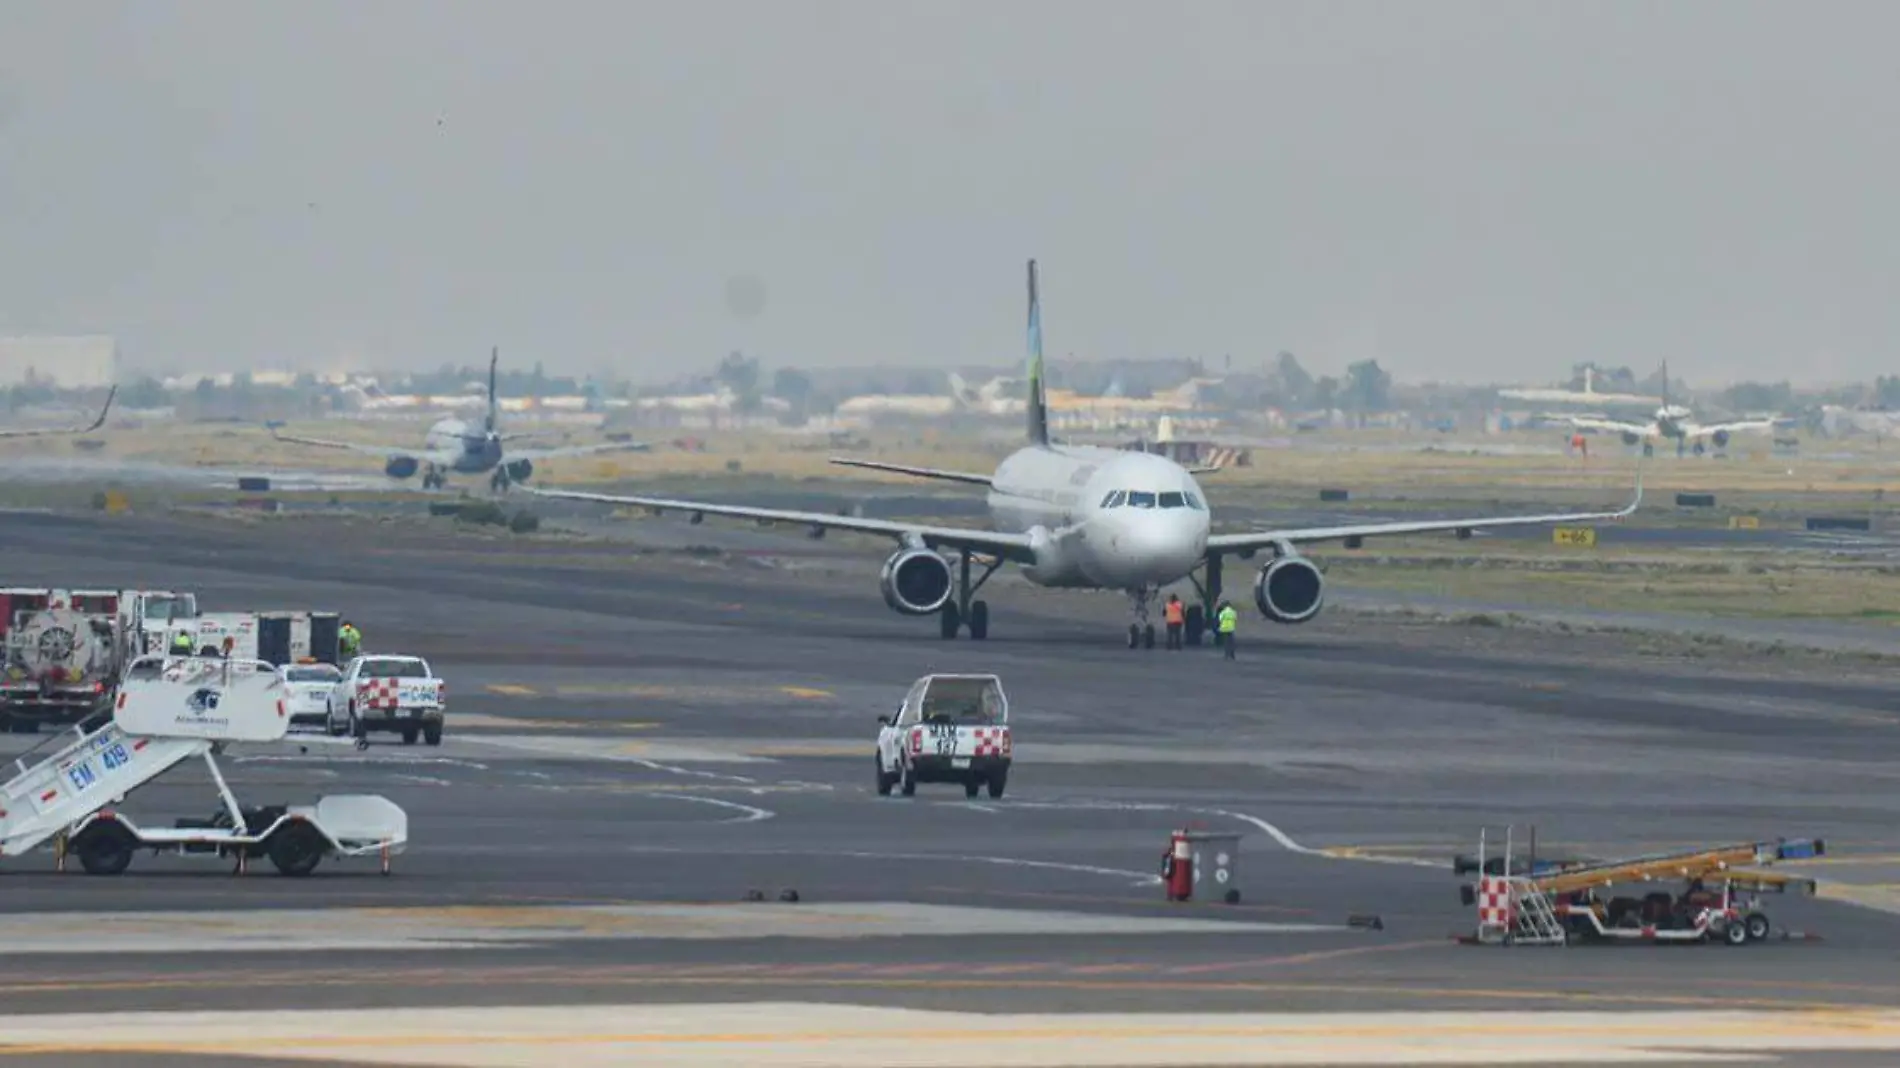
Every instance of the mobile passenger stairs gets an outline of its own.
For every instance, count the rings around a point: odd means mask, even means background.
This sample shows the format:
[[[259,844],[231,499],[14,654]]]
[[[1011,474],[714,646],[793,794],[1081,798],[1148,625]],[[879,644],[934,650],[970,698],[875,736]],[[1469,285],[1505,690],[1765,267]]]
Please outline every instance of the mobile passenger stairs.
[[[1733,947],[1766,940],[1773,930],[1770,918],[1758,908],[1759,895],[1795,893],[1813,896],[1815,880],[1753,870],[1779,861],[1810,859],[1825,855],[1825,843],[1819,839],[1778,839],[1611,860],[1591,859],[1537,860],[1534,828],[1528,855],[1517,855],[1513,828],[1506,828],[1502,855],[1487,857],[1486,831],[1481,831],[1477,856],[1454,859],[1455,874],[1479,873],[1478,884],[1460,887],[1463,904],[1477,906],[1477,929],[1467,943],[1518,945],[1563,945],[1578,941],[1704,942],[1719,939]],[[1680,881],[1687,888],[1679,895],[1653,890],[1640,897],[1620,896],[1604,901],[1598,895],[1613,886],[1652,886],[1664,881]]]
[[[284,677],[272,664],[255,660],[143,655],[129,665],[109,717],[99,715],[49,739],[14,761],[13,774],[0,790],[0,856],[15,856],[51,844],[61,871],[70,852],[90,875],[123,873],[138,850],[234,858],[240,874],[251,858],[266,857],[286,876],[308,875],[324,857],[378,856],[383,874],[389,874],[391,856],[404,850],[407,840],[407,813],[384,797],[369,795],[325,796],[312,805],[240,806],[215,760],[231,744],[275,743],[286,735],[288,724]],[[203,758],[223,806],[209,818],[180,818],[172,828],[144,827],[113,808],[134,791],[189,760]]]

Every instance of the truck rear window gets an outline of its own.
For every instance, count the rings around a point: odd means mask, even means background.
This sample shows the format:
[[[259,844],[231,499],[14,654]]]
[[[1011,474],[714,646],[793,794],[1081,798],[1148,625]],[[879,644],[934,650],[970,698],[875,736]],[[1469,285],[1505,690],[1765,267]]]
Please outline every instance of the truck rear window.
[[[416,661],[367,661],[361,666],[360,678],[428,678],[429,674],[421,663]]]

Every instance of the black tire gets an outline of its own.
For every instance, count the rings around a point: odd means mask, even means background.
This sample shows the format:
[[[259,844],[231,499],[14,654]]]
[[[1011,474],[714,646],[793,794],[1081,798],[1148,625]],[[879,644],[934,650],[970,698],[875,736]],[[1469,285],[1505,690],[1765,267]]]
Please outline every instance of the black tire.
[[[1731,946],[1740,946],[1746,944],[1749,940],[1747,925],[1743,922],[1731,922],[1726,924],[1722,932],[1721,936],[1725,943]]]
[[[1201,646],[1206,627],[1206,620],[1204,611],[1201,606],[1190,606],[1184,612],[1184,645]]]
[[[881,796],[887,796],[891,793],[895,778],[885,771],[883,767],[881,755],[874,755],[877,793]]]
[[[972,601],[968,623],[970,635],[973,640],[986,640],[988,625],[988,607],[986,602],[982,600]]]
[[[1155,644],[1155,627],[1151,624],[1143,626],[1142,637],[1142,644],[1145,649],[1153,649]]]
[[[959,608],[954,602],[947,602],[940,611],[940,632],[942,639],[951,640],[955,639],[962,621]]]
[[[913,769],[907,763],[900,768],[899,788],[902,795],[908,797],[914,796],[917,788],[917,783]]]
[[[282,825],[271,837],[266,844],[267,853],[274,866],[285,876],[300,877],[308,875],[317,867],[328,847],[322,836],[311,824],[300,819]]]
[[[419,728],[413,725],[401,727],[401,736],[403,745],[414,745],[418,739],[419,733]]]
[[[999,799],[1003,797],[1006,788],[1008,775],[1007,769],[993,773],[988,777],[987,784],[988,796],[992,799]]]
[[[349,735],[349,728],[347,720],[340,726],[331,714],[330,709],[326,705],[325,718],[325,728],[326,734],[332,737],[343,737]]]
[[[131,862],[138,841],[115,821],[100,821],[89,825],[72,844],[72,850],[77,856],[84,871],[89,875],[112,876],[123,873]]]
[[[1140,637],[1140,629],[1138,625],[1130,623],[1128,630],[1128,648],[1133,649],[1138,648]]]
[[[443,724],[439,721],[433,721],[422,725],[422,737],[427,746],[440,746],[443,735]]]
[[[964,786],[967,799],[974,799],[977,797],[982,784],[980,780],[973,776],[965,781]]]
[[[1769,936],[1772,930],[1771,920],[1765,914],[1758,912],[1751,912],[1744,917],[1744,924],[1749,941],[1765,941]]]

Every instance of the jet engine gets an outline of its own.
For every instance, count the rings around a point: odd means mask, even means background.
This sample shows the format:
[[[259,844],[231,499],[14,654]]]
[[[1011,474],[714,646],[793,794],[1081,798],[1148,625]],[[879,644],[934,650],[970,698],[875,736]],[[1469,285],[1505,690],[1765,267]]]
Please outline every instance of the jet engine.
[[[1633,446],[1639,443],[1639,436],[1631,432],[1623,432],[1621,436],[1623,443],[1627,446]]]
[[[507,462],[504,466],[507,476],[513,482],[526,482],[533,473],[533,465],[531,461],[524,459]]]
[[[1277,623],[1295,624],[1307,622],[1319,612],[1323,598],[1323,576],[1318,567],[1306,558],[1294,554],[1275,559],[1260,569],[1254,588],[1257,606],[1265,617]]]
[[[902,549],[891,556],[883,566],[880,577],[880,590],[887,605],[895,611],[907,615],[927,615],[938,612],[950,597],[953,581],[950,564],[935,552],[922,549]]]
[[[396,456],[391,458],[386,462],[385,472],[389,477],[397,479],[406,479],[415,475],[419,468],[419,461],[413,456]]]
[[[1724,430],[1717,430],[1711,436],[1711,440],[1714,446],[1719,449],[1726,447],[1730,439],[1729,431]]]

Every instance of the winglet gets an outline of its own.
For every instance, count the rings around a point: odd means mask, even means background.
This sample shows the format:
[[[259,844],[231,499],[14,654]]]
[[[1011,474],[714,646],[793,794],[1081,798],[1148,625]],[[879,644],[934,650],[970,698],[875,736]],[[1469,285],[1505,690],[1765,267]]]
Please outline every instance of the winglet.
[[[97,430],[104,425],[116,394],[117,387],[116,382],[109,390],[108,395],[96,420],[81,432],[86,433]]]

